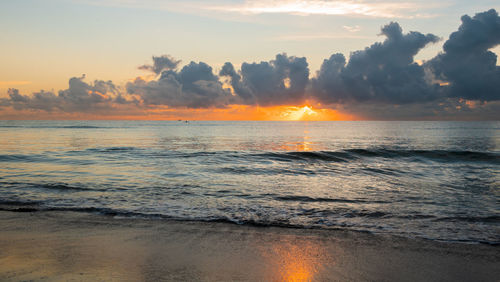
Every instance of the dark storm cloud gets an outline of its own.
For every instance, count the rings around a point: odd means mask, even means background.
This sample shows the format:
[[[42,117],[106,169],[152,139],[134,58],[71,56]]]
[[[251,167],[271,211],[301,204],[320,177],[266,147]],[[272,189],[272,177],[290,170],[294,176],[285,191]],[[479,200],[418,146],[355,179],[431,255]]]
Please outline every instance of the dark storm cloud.
[[[28,109],[43,110],[49,112],[55,110],[59,110],[67,112],[84,112],[91,111],[96,109],[109,108],[114,102],[125,103],[129,102],[122,97],[117,88],[111,81],[107,81],[97,80],[90,84],[83,81],[84,77],[74,77],[69,80],[69,85],[68,89],[59,91],[57,95],[52,92],[48,92],[44,91],[36,92],[29,96],[20,94],[17,89],[8,89],[9,98],[1,100],[2,106],[11,106],[15,109],[20,110]]]
[[[171,70],[164,70],[157,79],[151,81],[147,81],[139,77],[134,81],[127,84],[127,93],[140,96],[145,105],[165,105],[171,107],[206,108],[215,107],[224,107],[230,102],[232,96],[229,90],[223,89],[222,84],[219,80],[219,77],[214,74],[211,67],[205,63],[202,62],[198,63],[192,62],[184,67],[179,71]]]
[[[288,57],[285,53],[276,55],[276,59],[268,62],[252,63],[243,63],[239,75],[235,70],[231,63],[226,63],[218,75],[229,77],[231,85],[236,95],[240,97],[245,104],[255,104],[263,106],[290,104],[299,103],[303,101],[305,97],[305,89],[309,82],[309,70],[306,58],[301,58],[292,56]]]
[[[489,11],[477,14],[472,18],[466,15],[461,18],[462,23],[457,32],[453,32],[443,46],[443,52],[432,60],[428,64],[438,79],[450,83],[445,92],[448,97],[454,97],[472,100],[491,101],[500,100],[500,67],[496,66],[497,56],[490,49],[500,44],[500,18],[495,10],[491,9]]]
[[[145,65],[139,66],[139,69],[148,70],[153,72],[157,74],[159,74],[164,70],[175,70],[181,61],[177,60],[172,57],[168,55],[163,55],[161,56],[152,56],[153,64],[154,65]]]
[[[404,35],[398,23],[392,22],[381,29],[381,34],[387,37],[383,43],[376,43],[360,51],[352,52],[348,64],[343,54],[335,54],[323,62],[316,78],[312,79],[312,93],[320,102],[331,103],[367,102],[394,104],[402,104],[429,101],[437,98],[438,85],[431,84],[426,80],[424,68],[416,63],[413,58],[427,44],[436,42],[440,39],[432,34],[424,34],[417,32],[410,32]]]

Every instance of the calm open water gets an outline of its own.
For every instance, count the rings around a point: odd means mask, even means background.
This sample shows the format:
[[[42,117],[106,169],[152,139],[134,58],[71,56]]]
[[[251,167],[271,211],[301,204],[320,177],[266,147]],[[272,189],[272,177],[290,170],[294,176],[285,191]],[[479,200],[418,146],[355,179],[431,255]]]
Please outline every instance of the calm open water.
[[[0,121],[0,209],[22,211],[53,210],[83,211],[108,214],[122,217],[137,216],[183,220],[228,221],[237,223],[305,228],[337,228],[442,240],[499,244],[500,240],[500,122],[260,122],[96,121]]]

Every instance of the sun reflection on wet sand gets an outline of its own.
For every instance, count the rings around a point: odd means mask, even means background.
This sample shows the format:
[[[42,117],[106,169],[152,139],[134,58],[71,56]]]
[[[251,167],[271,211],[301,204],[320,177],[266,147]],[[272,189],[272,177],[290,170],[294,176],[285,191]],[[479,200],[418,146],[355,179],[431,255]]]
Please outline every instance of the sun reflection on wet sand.
[[[291,241],[285,240],[272,245],[270,249],[262,250],[262,256],[268,260],[270,266],[272,267],[271,274],[273,281],[312,281],[322,269],[324,265],[324,261],[328,260],[331,264],[332,261],[328,253],[324,252],[319,245],[312,240],[301,240],[298,242],[295,240]]]

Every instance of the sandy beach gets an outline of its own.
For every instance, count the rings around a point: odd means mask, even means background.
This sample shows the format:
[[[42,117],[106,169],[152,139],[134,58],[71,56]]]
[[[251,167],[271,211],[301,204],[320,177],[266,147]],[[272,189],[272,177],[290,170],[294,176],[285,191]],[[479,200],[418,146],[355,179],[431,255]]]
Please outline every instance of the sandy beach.
[[[162,280],[191,281],[306,281],[310,280],[325,281],[496,281],[500,275],[500,254],[498,246],[475,244],[443,243],[426,240],[375,235],[366,233],[329,230],[310,230],[286,228],[243,226],[224,223],[180,222],[164,220],[119,218],[93,214],[70,212],[19,212],[1,211],[0,216],[0,281],[36,280],[61,281],[73,280],[80,281],[155,281]]]

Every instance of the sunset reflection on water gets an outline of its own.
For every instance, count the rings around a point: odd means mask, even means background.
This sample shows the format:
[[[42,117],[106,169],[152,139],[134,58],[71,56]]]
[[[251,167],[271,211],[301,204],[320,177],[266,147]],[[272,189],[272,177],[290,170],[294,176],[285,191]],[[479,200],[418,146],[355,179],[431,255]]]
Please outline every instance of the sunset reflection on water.
[[[302,140],[295,141],[291,142],[286,142],[275,148],[276,150],[291,151],[311,151],[317,149],[319,144],[316,142],[311,141],[309,126],[308,122],[305,122],[304,126],[305,128],[302,135]]]

